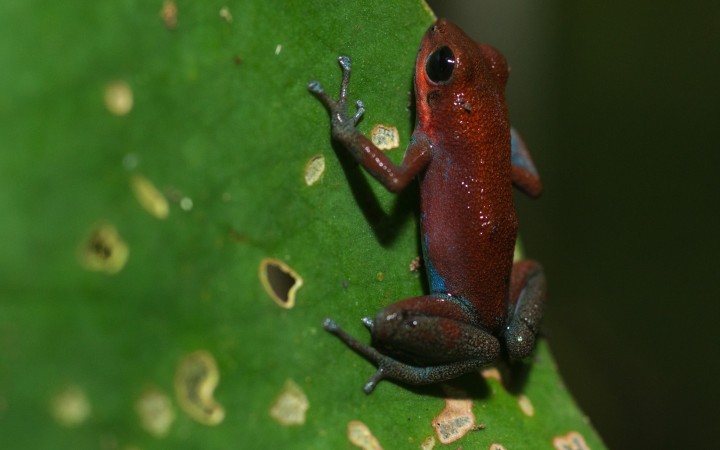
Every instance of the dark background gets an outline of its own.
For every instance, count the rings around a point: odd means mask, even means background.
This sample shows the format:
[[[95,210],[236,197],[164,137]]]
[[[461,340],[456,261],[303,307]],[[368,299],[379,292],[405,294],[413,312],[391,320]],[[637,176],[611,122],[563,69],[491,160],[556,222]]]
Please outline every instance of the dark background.
[[[545,193],[538,202],[517,197],[521,230],[527,254],[543,263],[548,274],[549,296],[544,328],[570,390],[611,449],[717,448],[718,388],[718,272],[715,259],[719,249],[718,189],[720,100],[720,1],[617,0],[601,2],[484,0],[475,2],[445,1],[429,2],[439,17],[450,18],[477,40],[493,44],[505,54],[512,68],[507,94],[513,124],[524,135],[545,183]]]

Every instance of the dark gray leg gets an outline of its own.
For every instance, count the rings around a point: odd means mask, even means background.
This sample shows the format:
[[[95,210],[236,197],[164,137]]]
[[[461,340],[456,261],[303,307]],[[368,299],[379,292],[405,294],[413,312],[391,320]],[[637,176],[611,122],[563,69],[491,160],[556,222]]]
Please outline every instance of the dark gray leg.
[[[530,260],[522,260],[514,264],[511,277],[510,300],[510,308],[508,314],[507,324],[504,334],[505,346],[511,361],[524,358],[531,354],[535,345],[535,340],[543,313],[543,308],[545,300],[546,288],[545,276],[541,266],[537,262]]]
[[[335,335],[353,350],[377,366],[378,370],[363,387],[365,393],[370,394],[381,379],[391,379],[410,384],[418,385],[431,384],[449,380],[478,369],[495,360],[499,356],[500,346],[498,340],[487,332],[463,323],[455,323],[458,328],[467,328],[464,332],[472,333],[475,337],[469,345],[473,347],[474,357],[441,365],[432,365],[423,367],[408,365],[381,353],[376,349],[360,342],[342,329],[332,319],[326,319],[324,323],[324,329]],[[366,320],[365,325],[372,328],[372,321]]]

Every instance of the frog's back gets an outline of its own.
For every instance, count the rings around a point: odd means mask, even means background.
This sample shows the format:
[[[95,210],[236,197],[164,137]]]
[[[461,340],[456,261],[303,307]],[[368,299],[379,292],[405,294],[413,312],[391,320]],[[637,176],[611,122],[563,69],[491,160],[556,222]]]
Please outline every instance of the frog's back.
[[[436,47],[447,41],[455,59],[453,77],[445,84],[428,83],[419,77],[416,81],[416,94],[418,98],[418,125],[415,132],[426,134],[433,143],[433,155],[421,181],[423,250],[432,290],[460,297],[471,303],[477,312],[478,322],[491,331],[497,330],[504,320],[517,226],[512,196],[510,130],[505,102],[504,89],[507,72],[504,60],[493,48],[476,44],[457,28],[445,28],[437,38]],[[422,48],[416,70],[425,70],[421,65],[424,57]],[[434,44],[428,43],[430,52]],[[450,27],[447,23],[439,25]]]

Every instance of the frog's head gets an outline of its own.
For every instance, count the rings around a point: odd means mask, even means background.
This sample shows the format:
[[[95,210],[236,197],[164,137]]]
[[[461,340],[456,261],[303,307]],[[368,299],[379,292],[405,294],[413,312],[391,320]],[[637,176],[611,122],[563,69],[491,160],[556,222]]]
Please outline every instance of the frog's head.
[[[506,60],[498,51],[489,45],[476,43],[458,27],[445,19],[440,19],[427,30],[422,41],[416,62],[415,90],[419,125],[435,125],[439,115],[447,117],[454,115],[455,111],[471,112],[486,94],[498,94],[503,95],[509,72]]]

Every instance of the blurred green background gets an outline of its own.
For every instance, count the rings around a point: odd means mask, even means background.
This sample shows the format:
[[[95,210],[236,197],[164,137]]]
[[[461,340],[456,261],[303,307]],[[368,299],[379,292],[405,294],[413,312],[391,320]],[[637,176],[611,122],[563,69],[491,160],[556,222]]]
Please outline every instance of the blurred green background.
[[[716,135],[720,114],[720,2],[644,0],[597,2],[549,1],[436,1],[431,3],[437,14],[457,22],[476,39],[496,45],[507,57],[512,68],[508,91],[511,119],[524,135],[546,184],[545,195],[537,202],[518,197],[521,232],[528,255],[543,262],[548,273],[550,295],[544,327],[567,384],[610,448],[714,448],[718,416],[718,305],[716,257],[719,249],[718,174],[720,159]]]

